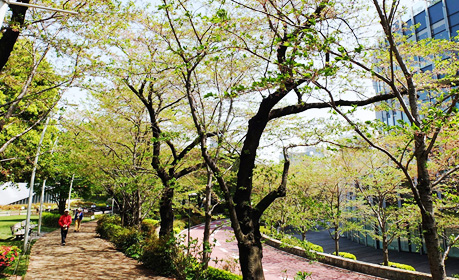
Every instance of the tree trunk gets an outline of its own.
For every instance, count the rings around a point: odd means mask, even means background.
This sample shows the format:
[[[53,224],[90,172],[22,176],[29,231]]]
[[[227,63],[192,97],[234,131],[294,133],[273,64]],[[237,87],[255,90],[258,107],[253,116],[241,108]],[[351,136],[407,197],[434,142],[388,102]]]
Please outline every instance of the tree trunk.
[[[428,157],[424,133],[415,133],[414,137],[416,150],[415,155],[417,162],[417,166],[418,182],[417,186],[421,202],[424,208],[424,212],[421,208],[422,226],[427,251],[430,269],[433,280],[437,280],[446,279],[446,272],[440,249],[441,245],[439,241],[436,222],[435,220],[434,213],[432,190],[432,185],[430,179],[430,175],[427,167]]]
[[[240,260],[241,269],[243,276],[243,280],[265,280],[262,265],[262,246],[259,238],[254,238],[256,239],[247,242],[238,244]]]
[[[334,238],[335,248],[336,256],[338,256],[340,251],[339,242],[339,238],[340,238],[338,230],[338,226],[335,226],[334,230],[335,230],[334,234]]]
[[[389,256],[388,247],[387,238],[384,234],[382,237],[383,253],[383,265],[385,266],[389,266]]]
[[[428,254],[429,265],[433,280],[437,280],[446,279],[446,272],[444,264],[442,260],[442,254],[440,250],[440,244],[438,236],[437,227],[433,215],[430,215],[430,213],[422,213],[422,225],[423,233]]]
[[[66,207],[66,199],[60,199],[58,202],[58,209],[60,214],[64,214],[64,211]]]
[[[141,209],[142,205],[142,201],[141,194],[139,190],[138,189],[135,193],[136,197],[135,202],[135,211],[133,211],[135,215],[133,219],[133,225],[139,228],[142,220],[142,213]]]
[[[0,73],[7,62],[17,40],[24,23],[26,12],[28,8],[26,7],[14,5],[10,5],[9,7],[12,11],[12,16],[10,26],[7,27],[0,39]],[[29,3],[29,0],[23,0],[17,2]]]
[[[160,225],[160,229],[159,236],[164,236],[171,235],[173,232],[173,224],[174,218],[173,207],[173,203],[174,189],[170,187],[165,187],[165,188],[162,195],[160,205],[160,216],[161,220]]]
[[[202,259],[203,269],[207,269],[208,267],[208,263],[210,259],[211,250],[210,245],[210,235],[211,213],[211,206],[212,208],[211,200],[212,178],[212,174],[210,170],[208,168],[208,178],[206,186],[205,201],[205,225],[203,239],[203,255]]]

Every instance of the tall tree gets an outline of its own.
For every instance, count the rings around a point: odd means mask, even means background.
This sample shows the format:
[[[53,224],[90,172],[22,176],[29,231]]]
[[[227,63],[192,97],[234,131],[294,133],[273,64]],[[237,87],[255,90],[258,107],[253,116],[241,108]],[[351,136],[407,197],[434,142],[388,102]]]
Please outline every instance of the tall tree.
[[[332,21],[338,22],[342,20],[335,15],[344,13],[344,7],[336,6],[329,1],[305,1],[278,3],[269,2],[260,3],[256,2],[242,3],[231,1],[236,5],[230,8],[243,7],[253,12],[248,17],[237,19],[245,22],[246,30],[228,30],[233,32],[236,44],[239,49],[257,57],[266,64],[265,72],[261,72],[259,82],[255,82],[251,90],[260,94],[262,100],[258,104],[257,112],[249,120],[243,145],[240,155],[237,182],[234,193],[230,189],[215,161],[208,156],[206,145],[206,136],[202,127],[195,115],[192,116],[201,140],[202,154],[224,192],[228,205],[231,222],[238,243],[241,268],[244,279],[264,279],[262,264],[262,246],[259,228],[260,217],[273,201],[286,195],[287,174],[289,169],[289,160],[285,160],[282,178],[278,188],[274,190],[257,202],[252,201],[253,186],[252,182],[257,152],[263,133],[268,123],[275,119],[317,108],[331,108],[331,100],[316,102],[306,102],[314,89],[307,85],[321,77],[333,77],[338,69],[328,66],[329,57],[327,53],[335,41],[334,35],[323,37],[327,22]],[[391,93],[375,97],[353,100],[333,100],[334,104],[342,106],[361,106],[395,97]],[[297,95],[297,104],[281,106],[280,102],[291,92]],[[189,96],[190,106],[194,115],[196,105]],[[314,63],[319,59],[323,64]]]
[[[454,82],[457,70],[456,55],[453,50],[457,48],[457,42],[444,40],[424,40],[417,42],[408,40],[402,36],[403,32],[400,23],[396,21],[400,6],[400,1],[387,2],[374,0],[373,4],[374,10],[378,17],[384,40],[381,46],[380,52],[374,53],[373,65],[363,59],[356,59],[348,54],[350,50],[343,48],[338,52],[330,52],[341,60],[350,61],[349,65],[356,66],[370,74],[383,85],[385,91],[392,92],[396,97],[393,109],[401,111],[405,117],[396,124],[383,127],[393,133],[405,136],[405,141],[398,151],[392,152],[372,138],[369,131],[352,120],[339,108],[337,104],[333,104],[334,109],[346,119],[352,125],[359,135],[373,147],[387,155],[403,173],[416,203],[421,213],[423,234],[426,244],[430,268],[433,279],[446,279],[446,273],[441,250],[433,196],[435,186],[443,179],[459,169],[457,165],[445,167],[444,175],[437,178],[429,166],[429,159],[436,147],[441,148],[437,146],[437,141],[456,114],[456,105],[459,98]],[[421,71],[417,62],[417,57],[421,57],[433,65],[432,71]],[[316,86],[331,94],[331,90],[319,82],[315,82]],[[428,96],[424,101],[418,97],[424,94]],[[451,57],[447,60],[442,60],[446,55]],[[436,79],[438,74],[444,78]]]
[[[92,104],[90,108],[77,110],[64,122],[67,132],[64,139],[66,145],[60,149],[71,151],[71,156],[75,171],[83,177],[94,186],[104,189],[105,196],[111,197],[115,199],[119,207],[123,225],[130,226],[140,226],[141,222],[146,215],[150,214],[153,206],[159,197],[156,195],[158,182],[150,165],[152,151],[151,147],[152,143],[149,124],[146,120],[146,109],[132,93],[122,85],[121,87],[108,88],[106,83],[101,90],[93,86],[92,97]]]
[[[61,77],[57,75],[51,65],[44,58],[46,51],[38,47],[32,40],[20,40],[16,45],[15,51],[0,76],[0,154],[2,174],[2,180],[11,180],[24,179],[22,174],[30,172],[28,167],[36,151],[36,146],[39,140],[39,136],[43,128],[41,122],[48,116],[59,100],[62,93],[57,88],[60,83]]]

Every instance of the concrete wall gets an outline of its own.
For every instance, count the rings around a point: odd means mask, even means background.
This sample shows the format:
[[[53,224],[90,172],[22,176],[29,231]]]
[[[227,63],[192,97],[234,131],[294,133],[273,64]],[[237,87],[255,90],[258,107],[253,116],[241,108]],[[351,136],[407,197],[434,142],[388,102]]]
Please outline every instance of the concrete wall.
[[[430,274],[405,270],[374,264],[348,259],[342,257],[329,254],[316,252],[317,256],[318,256],[317,261],[334,266],[366,274],[388,279],[399,280],[419,280],[432,279]],[[278,249],[289,253],[303,257],[307,257],[304,249],[297,247],[282,247],[281,242],[263,235],[265,243]],[[454,278],[447,277],[447,279],[453,280]]]

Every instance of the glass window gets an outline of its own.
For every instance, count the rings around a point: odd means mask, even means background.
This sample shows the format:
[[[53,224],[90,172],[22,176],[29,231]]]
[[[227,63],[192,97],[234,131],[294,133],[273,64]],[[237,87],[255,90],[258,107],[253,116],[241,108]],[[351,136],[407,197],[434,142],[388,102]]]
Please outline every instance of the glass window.
[[[427,27],[426,22],[426,14],[424,10],[423,12],[422,12],[414,17],[415,23],[421,25],[416,29],[418,30],[422,30],[426,28]]]
[[[427,92],[425,91],[420,91],[422,92],[418,92],[419,100],[424,101],[428,100],[427,99]]]
[[[459,24],[459,13],[456,13],[456,14],[449,16],[449,22],[450,26],[454,26]]]
[[[433,24],[443,19],[444,18],[443,13],[442,1],[428,8],[429,14],[430,24]]]
[[[432,25],[431,24],[432,33],[435,34],[436,34],[445,30],[446,30],[446,26],[444,20],[442,20],[438,22]]]
[[[448,36],[448,32],[445,30],[441,32],[434,35],[433,37],[436,39],[449,39]]]
[[[429,38],[429,34],[427,29],[424,29],[424,30],[418,33],[417,34],[417,38],[418,40],[422,40],[428,38]]]
[[[457,26],[452,26],[451,29],[451,37],[455,37],[458,36],[457,30],[458,32],[459,28],[459,25],[455,25]]]
[[[459,12],[459,5],[457,5],[457,0],[446,0],[446,3],[448,15],[455,14],[453,13]]]

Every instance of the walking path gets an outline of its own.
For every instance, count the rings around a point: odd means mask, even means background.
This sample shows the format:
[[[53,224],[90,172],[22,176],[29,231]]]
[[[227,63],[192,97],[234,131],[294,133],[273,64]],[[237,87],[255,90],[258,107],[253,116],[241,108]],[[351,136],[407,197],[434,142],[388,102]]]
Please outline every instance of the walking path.
[[[312,261],[280,251],[270,246],[264,245],[263,250],[263,267],[266,280],[294,279],[295,274],[300,271],[310,273],[311,277],[306,279],[323,280],[341,279],[352,280],[358,280],[381,279],[376,277],[362,274]],[[212,251],[211,261],[209,265],[216,267],[222,268],[226,266],[232,268],[234,273],[240,273],[239,266],[235,264],[238,258],[238,252],[237,243],[234,238],[232,228],[228,225],[221,226],[221,221],[217,221],[212,223],[211,227],[214,231],[210,240],[216,240],[215,245]],[[199,225],[191,229],[191,238],[195,239],[202,238],[204,225]],[[182,234],[188,234],[185,230]]]
[[[83,279],[93,279],[97,280],[112,279],[143,279],[168,280],[168,278],[155,276],[148,270],[144,268],[135,260],[127,257],[122,253],[116,250],[110,242],[97,237],[95,232],[96,222],[84,223],[80,232],[74,232],[72,228],[67,235],[66,246],[61,246],[60,239],[60,230],[53,231],[39,238],[32,248],[28,270],[25,279],[30,280],[60,279],[60,280]]]

